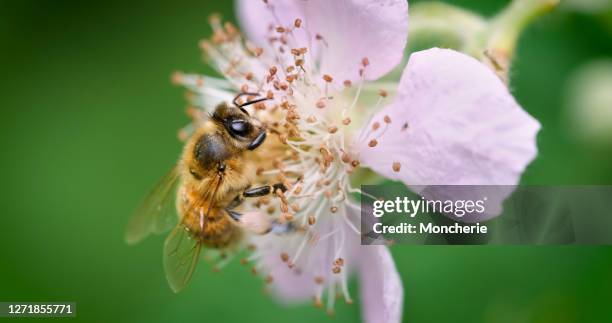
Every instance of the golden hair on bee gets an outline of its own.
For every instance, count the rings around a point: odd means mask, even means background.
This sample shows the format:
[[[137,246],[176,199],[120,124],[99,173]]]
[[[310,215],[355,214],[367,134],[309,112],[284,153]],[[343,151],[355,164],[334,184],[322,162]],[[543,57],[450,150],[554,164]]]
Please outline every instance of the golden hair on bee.
[[[178,291],[185,287],[192,275],[202,247],[225,249],[235,246],[243,235],[243,229],[257,234],[264,234],[269,232],[284,233],[292,229],[291,223],[279,223],[258,212],[249,212],[244,215],[236,210],[245,198],[264,196],[286,188],[281,184],[267,185],[251,188],[256,172],[256,166],[249,154],[263,144],[266,138],[266,126],[255,117],[250,115],[244,107],[267,99],[262,98],[238,104],[238,98],[245,95],[258,96],[254,93],[240,93],[233,101],[233,106],[226,103],[220,103],[187,140],[178,163],[173,169],[148,196],[130,220],[126,237],[127,243],[136,243],[151,233],[162,233],[175,226],[165,241],[164,252],[164,264],[167,278],[172,289]],[[175,209],[168,206],[175,204]]]

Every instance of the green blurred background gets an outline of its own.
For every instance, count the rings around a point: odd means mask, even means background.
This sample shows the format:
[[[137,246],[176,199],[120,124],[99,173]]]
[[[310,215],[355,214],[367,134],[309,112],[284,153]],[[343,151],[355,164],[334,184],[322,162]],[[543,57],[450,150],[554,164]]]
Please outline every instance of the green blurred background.
[[[175,296],[168,287],[162,271],[161,252],[163,237],[154,237],[135,247],[127,247],[122,239],[126,220],[142,196],[175,161],[181,148],[175,133],[186,123],[184,91],[170,84],[170,74],[176,70],[211,73],[201,61],[197,41],[210,34],[206,16],[215,11],[234,21],[233,4],[208,1],[155,3],[148,1],[0,1],[1,78],[0,83],[1,198],[0,237],[0,301],[77,301],[78,318],[65,320],[88,322],[314,322],[354,322],[360,319],[358,302],[354,305],[337,304],[334,319],[308,304],[288,307],[279,304],[264,293],[262,282],[236,261],[217,274],[205,264],[201,265],[189,289]],[[405,322],[612,322],[612,247],[541,247],[395,246],[392,250],[405,285]],[[538,140],[541,153],[522,178],[525,184],[612,184],[612,145],[585,141],[573,135],[566,108],[568,80],[582,64],[597,59],[612,58],[612,15],[562,8],[538,21],[523,34],[512,76],[512,90],[523,107],[543,123],[543,129]],[[507,1],[447,1],[489,16],[503,8]],[[358,295],[358,284],[351,283],[352,294]]]

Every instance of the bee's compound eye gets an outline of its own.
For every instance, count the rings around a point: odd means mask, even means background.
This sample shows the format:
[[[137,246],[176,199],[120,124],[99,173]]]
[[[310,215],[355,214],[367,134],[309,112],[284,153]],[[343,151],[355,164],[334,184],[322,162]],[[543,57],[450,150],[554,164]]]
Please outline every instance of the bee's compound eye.
[[[229,125],[229,131],[234,135],[241,136],[245,137],[244,136],[248,135],[249,129],[249,125],[245,120],[237,119],[236,120],[232,120]]]

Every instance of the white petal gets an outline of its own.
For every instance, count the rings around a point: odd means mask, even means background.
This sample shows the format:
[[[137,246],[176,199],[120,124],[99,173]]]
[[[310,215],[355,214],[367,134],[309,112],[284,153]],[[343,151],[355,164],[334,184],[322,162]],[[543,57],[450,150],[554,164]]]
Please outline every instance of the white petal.
[[[489,68],[469,56],[450,50],[432,49],[412,54],[404,71],[395,101],[376,115],[372,121],[383,124],[379,130],[369,134],[370,124],[362,130],[361,141],[356,143],[362,163],[389,178],[400,180],[413,188],[417,185],[516,185],[526,167],[537,155],[536,137],[541,125],[519,106],[507,88]],[[383,119],[386,114],[392,121],[384,135],[380,136],[385,127]],[[372,148],[367,145],[372,138],[377,138],[378,145]],[[398,172],[393,169],[393,163],[398,163],[402,166]]]
[[[274,8],[274,14],[262,1],[246,0],[238,0],[237,5],[238,15],[247,35],[259,44],[265,44],[270,25],[293,26],[295,19],[300,18],[304,23],[303,27],[293,32],[296,39],[296,46],[306,46],[311,51],[310,56],[316,58],[319,64],[321,74],[329,74],[337,81],[350,80],[354,82],[360,80],[359,71],[363,57],[367,57],[370,63],[365,72],[365,78],[369,80],[377,79],[392,70],[401,60],[406,41],[408,28],[408,5],[406,0],[337,0],[333,1],[323,0],[300,1],[294,0],[269,0],[270,6]],[[323,40],[316,40],[317,35],[323,36]]]
[[[403,286],[391,254],[386,246],[382,245],[372,245],[370,246],[361,246],[360,286],[363,318],[365,322],[372,323],[394,323],[401,322],[403,305]]]

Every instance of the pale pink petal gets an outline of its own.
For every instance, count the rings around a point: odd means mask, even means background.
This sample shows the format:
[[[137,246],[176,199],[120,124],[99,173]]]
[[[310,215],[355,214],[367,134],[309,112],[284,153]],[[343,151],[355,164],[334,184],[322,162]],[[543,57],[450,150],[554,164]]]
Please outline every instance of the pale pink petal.
[[[362,308],[362,313],[364,321],[370,323],[394,323],[401,322],[403,305],[403,286],[391,254],[386,246],[382,245],[360,246],[360,284]]]
[[[278,252],[267,252],[261,260],[263,266],[268,270],[268,274],[273,277],[272,290],[278,300],[286,303],[302,301],[310,299],[315,295],[315,291],[316,285],[313,284],[313,279],[312,275],[299,273],[295,270],[288,267],[286,263],[281,260],[280,255],[281,249],[277,247]],[[281,245],[285,242],[283,237],[277,237],[276,242]]]
[[[315,226],[311,228],[307,234],[301,233],[296,233],[284,235],[269,234],[261,236],[252,236],[250,242],[256,246],[256,252],[259,257],[258,267],[273,278],[271,286],[272,291],[281,302],[291,302],[311,300],[317,295],[322,296],[329,295],[321,292],[328,291],[331,286],[342,286],[347,288],[347,280],[350,274],[358,267],[360,256],[356,251],[360,248],[360,237],[347,223],[347,219],[351,220],[353,227],[358,227],[359,217],[359,212],[348,208],[342,208],[333,216],[329,213],[320,215]],[[345,261],[341,274],[332,273],[332,266],[338,256]],[[312,243],[311,234],[317,235],[316,243]],[[323,283],[316,283],[318,278],[322,279]],[[281,254],[285,254],[289,258],[283,259]],[[294,258],[298,252],[300,257]],[[287,266],[293,262],[293,266]]]
[[[280,25],[285,26],[292,26],[297,18],[303,19],[303,15],[297,3],[299,1],[282,0],[278,1],[270,0],[268,6],[261,0],[236,0],[236,12],[238,19],[243,31],[249,40],[261,46],[267,45],[269,37],[275,33],[270,33],[270,28],[274,28]],[[298,43],[305,43],[306,39],[304,33],[296,33],[296,37],[300,37]]]
[[[505,85],[490,69],[473,58],[455,51],[436,48],[412,54],[402,76],[396,100],[376,115],[372,121],[383,125],[376,131],[371,131],[371,124],[362,129],[360,140],[357,144],[361,163],[389,178],[400,180],[412,187],[419,185],[517,185],[522,173],[537,154],[536,137],[541,125],[519,106]],[[385,131],[384,116],[390,116],[391,122]],[[373,148],[367,144],[373,138],[379,143]],[[399,172],[392,166],[400,166]]]
[[[379,78],[394,68],[401,60],[407,36],[408,26],[408,5],[406,0],[339,0],[335,1],[321,0],[302,1],[298,0],[270,0],[268,6],[261,1],[249,0],[238,0],[237,5],[238,16],[247,35],[256,42],[265,45],[270,25],[293,26],[295,18],[303,20],[303,27],[293,32],[297,47],[303,46],[309,48],[313,57],[318,61],[321,74],[329,74],[337,81],[341,82],[345,80],[358,81],[362,60],[367,57],[370,63],[365,72],[365,78],[371,80]],[[322,39],[317,40],[317,35],[321,35]]]

